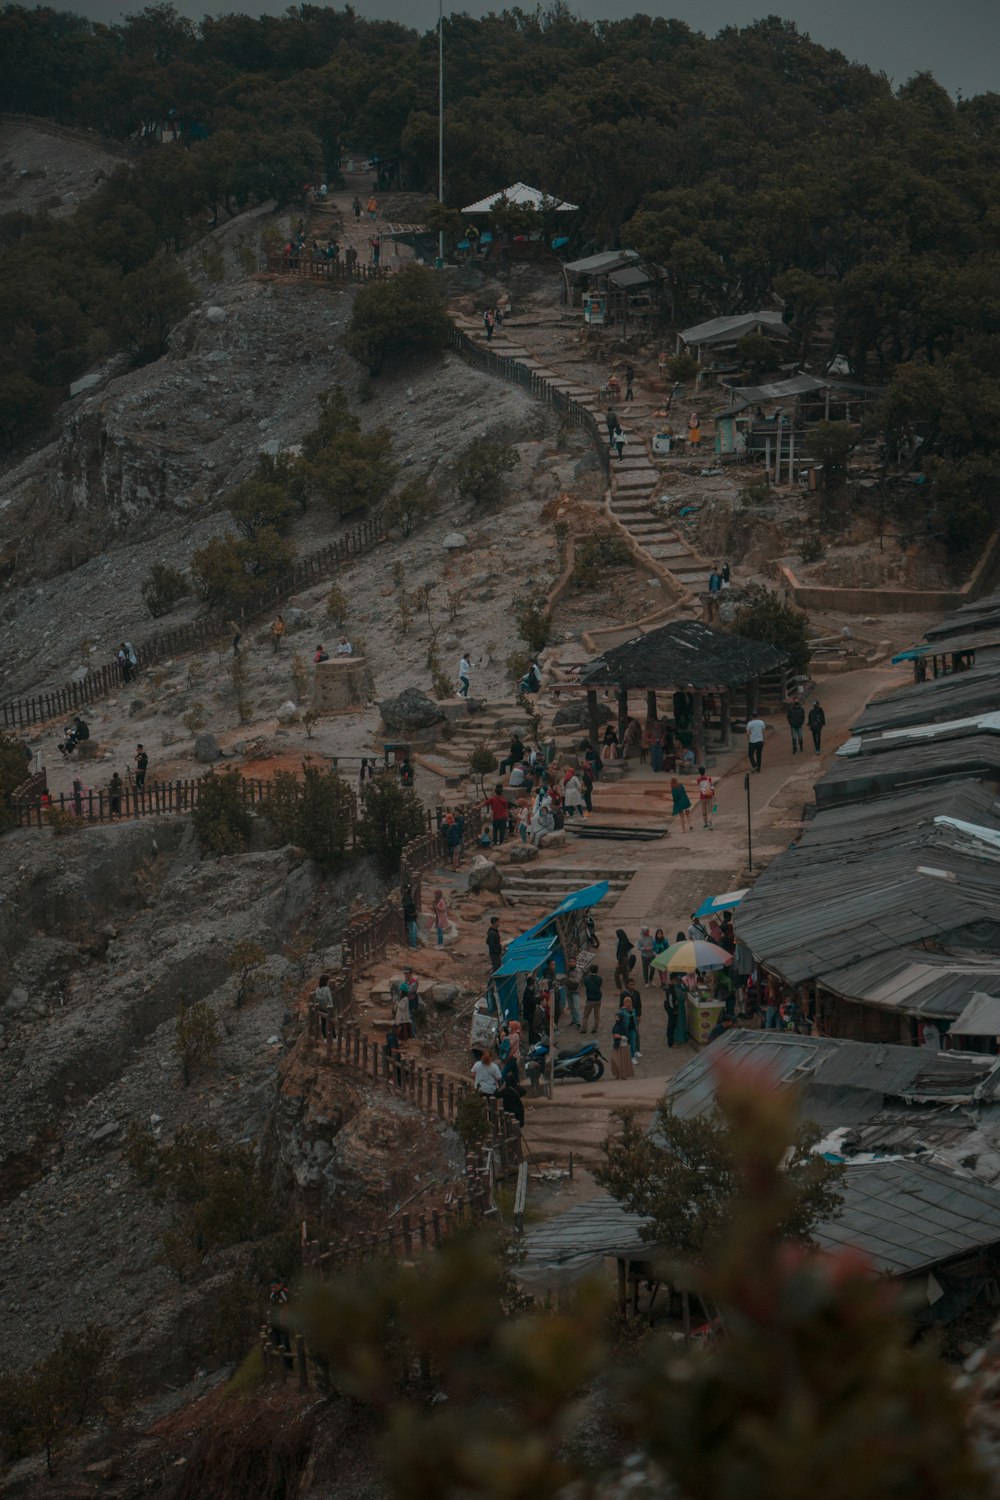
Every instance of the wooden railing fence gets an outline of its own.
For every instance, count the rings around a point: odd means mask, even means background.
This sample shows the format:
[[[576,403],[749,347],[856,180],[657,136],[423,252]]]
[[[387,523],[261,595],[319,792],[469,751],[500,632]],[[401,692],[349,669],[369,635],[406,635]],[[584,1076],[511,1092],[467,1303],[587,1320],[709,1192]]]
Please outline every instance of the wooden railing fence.
[[[335,541],[297,561],[288,573],[235,613],[241,624],[274,609],[292,594],[315,583],[344,564],[371,551],[384,536],[383,512],[379,510]],[[126,681],[116,660],[93,670],[78,682],[70,683],[30,699],[14,700],[0,704],[0,730],[18,730],[77,713],[87,704],[104,697]],[[234,614],[231,610],[224,616],[202,618],[151,637],[135,647],[140,670],[183,652],[215,643],[231,634],[229,621]]]
[[[126,157],[138,156],[142,149],[136,142],[124,142],[91,129],[60,125],[49,119],[21,113],[0,112],[0,124],[12,125],[31,128],[54,137],[80,142],[91,147],[99,147],[108,153]]]
[[[544,376],[528,368],[516,359],[501,355],[479,345],[460,329],[452,328],[450,341],[452,348],[470,363],[487,373],[522,387],[533,396],[554,408],[565,420],[586,431],[592,440],[606,477],[610,477],[610,454],[606,433],[597,419],[589,409],[552,385]]]
[[[389,273],[385,267],[357,263],[350,267],[341,259],[328,259],[321,255],[315,255],[308,251],[286,256],[282,251],[270,250],[266,257],[266,269],[268,273],[320,281],[347,283],[367,282],[384,279]]]

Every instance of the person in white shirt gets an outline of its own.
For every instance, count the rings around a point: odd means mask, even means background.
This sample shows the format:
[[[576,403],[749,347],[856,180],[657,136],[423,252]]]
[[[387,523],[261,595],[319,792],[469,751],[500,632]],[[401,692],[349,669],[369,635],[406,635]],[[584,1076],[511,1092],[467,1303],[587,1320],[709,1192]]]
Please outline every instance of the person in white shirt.
[[[341,637],[336,649],[338,656],[351,656],[354,652],[351,644],[345,637]]]
[[[468,698],[470,689],[470,683],[471,665],[464,652],[461,657],[458,676],[459,680],[458,692],[461,697]]]
[[[761,762],[766,730],[766,723],[756,714],[747,721],[746,730],[748,745],[748,753],[751,769],[759,773],[761,769]]]
[[[493,1062],[489,1050],[483,1052],[479,1060],[473,1065],[471,1072],[476,1090],[486,1096],[493,1096],[498,1092],[501,1078],[501,1071],[497,1064]]]

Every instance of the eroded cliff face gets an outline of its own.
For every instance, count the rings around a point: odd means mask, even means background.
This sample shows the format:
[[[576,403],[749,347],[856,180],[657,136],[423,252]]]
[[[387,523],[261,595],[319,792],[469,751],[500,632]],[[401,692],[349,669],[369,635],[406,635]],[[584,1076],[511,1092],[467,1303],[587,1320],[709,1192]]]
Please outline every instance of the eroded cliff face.
[[[225,490],[254,469],[259,453],[297,440],[316,420],[316,396],[338,380],[356,379],[356,371],[336,345],[352,292],[242,280],[226,290],[217,303],[201,305],[172,332],[169,355],[147,367],[131,371],[120,359],[110,362],[95,384],[66,403],[60,412],[58,437],[0,478],[0,570],[24,578],[60,574],[105,549],[176,528],[179,522],[213,512]]]

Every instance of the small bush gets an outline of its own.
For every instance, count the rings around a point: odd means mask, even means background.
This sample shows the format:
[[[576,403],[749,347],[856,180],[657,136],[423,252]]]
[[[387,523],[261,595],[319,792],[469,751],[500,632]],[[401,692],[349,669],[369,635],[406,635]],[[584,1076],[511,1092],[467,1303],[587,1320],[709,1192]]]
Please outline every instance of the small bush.
[[[334,771],[322,771],[315,767],[304,766],[301,783],[293,772],[280,771],[276,773],[272,790],[262,810],[283,838],[302,847],[326,873],[343,866],[347,858],[355,807],[353,792],[347,782]]]
[[[454,472],[456,487],[461,496],[475,505],[490,506],[500,503],[505,490],[505,476],[513,470],[519,460],[516,448],[504,442],[478,439],[473,441],[460,453]]]
[[[191,734],[195,734],[206,724],[206,710],[204,704],[196,701],[182,717],[182,722]]]
[[[508,682],[516,688],[527,673],[531,664],[531,655],[527,651],[518,649],[508,654],[505,665],[505,669]]]
[[[204,1000],[187,1007],[182,1000],[177,1016],[174,1043],[174,1051],[180,1062],[184,1086],[189,1087],[196,1071],[200,1068],[209,1068],[214,1065],[221,1040],[219,1024],[210,1006]]]
[[[444,289],[439,277],[426,267],[410,265],[397,275],[365,286],[355,298],[344,344],[347,353],[360,362],[371,376],[379,374],[386,360],[425,356],[448,346],[452,325],[447,314]]]
[[[236,853],[245,848],[252,821],[244,800],[243,783],[237,770],[218,773],[211,771],[202,778],[198,785],[198,798],[193,811],[193,824],[203,851],[220,855]]]
[[[550,641],[552,632],[552,616],[546,609],[544,600],[526,602],[519,610],[515,617],[518,634],[526,643],[530,656],[536,657]]]
[[[113,1341],[112,1329],[93,1322],[80,1330],[64,1332],[56,1349],[27,1372],[0,1377],[0,1442],[5,1460],[11,1461],[44,1449],[48,1474],[54,1474],[60,1454],[69,1435],[108,1406],[110,1394],[104,1372]]]
[[[588,589],[600,586],[608,569],[630,565],[634,559],[626,540],[617,530],[609,527],[590,533],[577,543],[572,580],[577,589]]]
[[[684,384],[694,381],[697,376],[699,367],[697,359],[689,353],[680,353],[674,355],[667,361],[666,368],[671,381],[677,384]]]
[[[191,556],[191,572],[199,595],[210,606],[219,605],[229,608],[238,608],[247,604],[290,571],[295,557],[295,547],[267,525],[251,539],[239,538],[228,532],[223,537],[216,537]]]
[[[808,638],[808,620],[806,615],[794,606],[789,604],[775,591],[759,585],[749,585],[743,591],[743,598],[733,623],[733,631],[750,639],[765,642],[788,652],[792,671],[800,675],[807,670],[811,653]]]
[[[404,540],[410,536],[417,524],[429,516],[433,509],[434,497],[424,478],[417,478],[406,483],[386,501],[383,507],[383,518],[386,529],[396,529]]]
[[[489,1125],[485,1101],[482,1095],[474,1090],[463,1096],[458,1103],[455,1114],[455,1129],[467,1151],[473,1151],[486,1142],[489,1135]]]
[[[46,816],[47,823],[53,835],[57,837],[69,836],[79,833],[83,827],[83,820],[79,818],[72,812],[50,806]]]
[[[151,617],[158,618],[166,614],[183,598],[189,595],[190,587],[185,577],[179,570],[162,563],[154,563],[141,586],[142,597]]]
[[[326,597],[325,611],[328,619],[338,626],[343,627],[347,620],[349,611],[347,599],[343,592],[338,586],[334,585],[330,589]]]
[[[477,780],[481,797],[485,798],[485,777],[491,776],[497,771],[498,761],[492,749],[484,742],[480,742],[469,752],[468,766],[470,774]]]
[[[230,952],[228,960],[230,971],[236,980],[236,987],[234,1001],[235,1008],[240,1009],[243,1005],[256,998],[257,984],[267,960],[266,950],[258,943],[249,939],[241,942]]]
[[[423,806],[413,791],[400,785],[392,776],[380,776],[366,784],[363,792],[362,815],[357,828],[358,847],[375,857],[384,874],[391,876],[399,872],[402,851],[406,844],[426,831],[426,817]]]
[[[243,538],[252,542],[261,532],[269,528],[284,537],[290,529],[296,503],[281,485],[261,478],[252,478],[237,486],[227,497],[227,508]]]

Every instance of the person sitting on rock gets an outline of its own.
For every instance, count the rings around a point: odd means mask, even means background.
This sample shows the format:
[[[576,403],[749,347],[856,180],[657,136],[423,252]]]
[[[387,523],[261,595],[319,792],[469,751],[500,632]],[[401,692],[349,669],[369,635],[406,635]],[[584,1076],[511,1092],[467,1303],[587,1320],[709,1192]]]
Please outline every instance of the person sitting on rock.
[[[78,743],[89,739],[90,735],[89,727],[80,716],[76,716],[72,724],[64,730],[64,742],[57,747],[62,755],[72,755]]]
[[[322,644],[318,644],[313,660],[316,665],[329,660],[329,655]]]
[[[353,653],[353,647],[346,637],[342,636],[336,648],[337,655],[342,657],[351,656]]]

